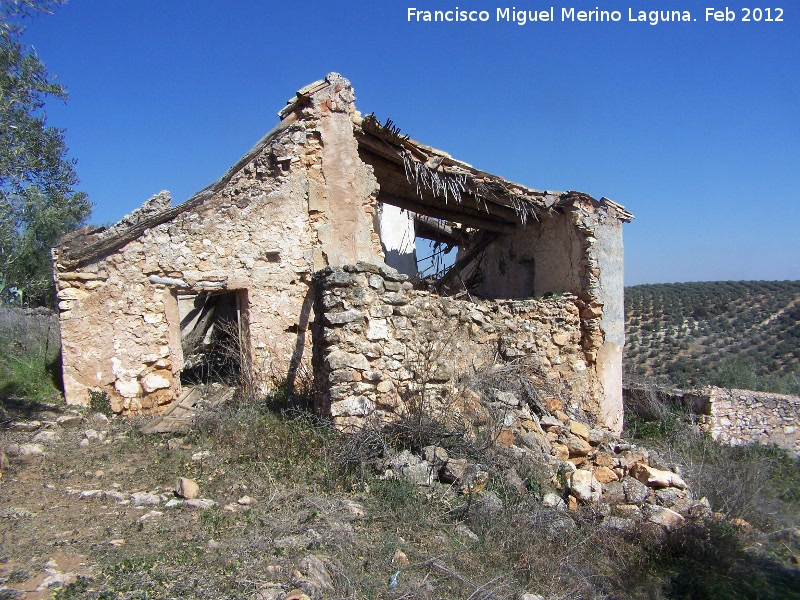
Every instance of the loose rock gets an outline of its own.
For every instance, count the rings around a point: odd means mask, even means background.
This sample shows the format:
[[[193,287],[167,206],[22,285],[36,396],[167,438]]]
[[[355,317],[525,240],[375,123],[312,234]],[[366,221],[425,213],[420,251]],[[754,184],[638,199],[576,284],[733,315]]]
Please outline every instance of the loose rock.
[[[187,478],[179,477],[175,485],[174,490],[175,494],[180,497],[186,499],[195,499],[199,494],[199,486],[194,480]]]
[[[78,427],[83,423],[84,419],[80,415],[74,414],[67,414],[69,415],[64,415],[58,418],[56,421],[59,426],[63,428],[67,428]]]
[[[684,517],[668,508],[659,506],[650,506],[648,510],[648,521],[659,525],[668,531],[676,529],[685,521]]]
[[[669,471],[664,471],[650,467],[642,463],[637,463],[631,470],[631,475],[649,487],[657,488],[674,487],[681,489],[686,489],[686,484],[681,477],[676,474]]]
[[[589,470],[576,470],[571,476],[569,481],[570,485],[570,492],[578,501],[594,503],[600,501],[602,487],[600,483]]]

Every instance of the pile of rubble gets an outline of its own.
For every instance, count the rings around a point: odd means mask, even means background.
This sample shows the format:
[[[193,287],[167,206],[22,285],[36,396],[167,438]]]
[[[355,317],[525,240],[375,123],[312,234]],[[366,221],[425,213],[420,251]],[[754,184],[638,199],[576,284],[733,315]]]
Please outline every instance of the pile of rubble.
[[[490,504],[497,504],[500,498],[486,488],[497,465],[502,465],[502,478],[506,485],[523,495],[537,490],[546,507],[575,512],[581,505],[592,505],[604,518],[603,526],[629,531],[644,522],[654,523],[669,531],[681,526],[686,520],[703,519],[713,516],[707,498],[696,499],[682,476],[678,465],[664,462],[656,453],[623,441],[606,430],[592,427],[584,421],[567,415],[562,401],[554,397],[538,403],[534,411],[514,393],[491,388],[485,395],[468,388],[464,393],[473,404],[478,397],[493,431],[492,468],[451,454],[443,447],[433,445],[425,448],[418,457],[405,450],[385,461],[386,476],[404,477],[417,485],[432,487],[445,484],[463,495],[483,498],[488,495]],[[519,474],[523,466],[535,465],[544,475],[544,489],[525,481]]]

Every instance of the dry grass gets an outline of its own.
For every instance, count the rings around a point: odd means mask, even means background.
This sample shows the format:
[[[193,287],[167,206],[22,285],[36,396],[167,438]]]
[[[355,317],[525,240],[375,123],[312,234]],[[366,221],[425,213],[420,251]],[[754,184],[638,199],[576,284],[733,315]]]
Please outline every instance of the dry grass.
[[[56,598],[252,598],[265,589],[289,590],[298,583],[294,572],[308,557],[318,557],[331,577],[331,587],[322,594],[327,600],[477,599],[517,599],[524,592],[538,593],[549,600],[559,598],[800,598],[800,577],[788,560],[800,552],[796,530],[800,483],[799,465],[776,450],[724,448],[693,432],[679,412],[652,401],[639,415],[629,415],[630,436],[661,453],[662,460],[682,463],[696,495],[708,495],[715,509],[750,520],[757,528],[746,532],[724,523],[684,528],[669,536],[647,525],[625,534],[598,527],[606,511],[598,506],[565,513],[541,506],[540,497],[553,476],[544,465],[517,461],[485,443],[492,435],[468,437],[451,422],[412,412],[393,428],[371,427],[356,435],[342,435],[325,420],[291,406],[306,405],[311,390],[277,385],[274,397],[240,395],[234,403],[203,414],[192,431],[170,450],[164,437],[139,435],[140,419],[114,419],[106,429],[111,443],[76,449],[85,427],[65,430],[43,459],[14,463],[4,475],[0,500],[0,554],[8,561],[0,566],[12,578],[31,582],[54,552],[68,553],[93,566],[85,578],[53,592]],[[487,468],[491,475],[484,494],[464,497],[445,484],[419,488],[404,479],[383,478],[386,456],[403,449],[417,449],[432,442]],[[141,523],[144,511],[103,498],[82,498],[66,490],[112,489],[167,492],[179,476],[195,479],[203,496],[219,503],[209,510],[157,508],[164,515]],[[472,374],[461,382],[479,389],[512,391],[535,408],[537,396],[557,396],[560,391],[531,364]],[[513,465],[529,488],[524,493],[505,482],[504,471]],[[3,443],[29,441],[31,434],[3,431]],[[225,510],[245,495],[257,501],[247,509]],[[18,517],[14,507],[24,507],[34,516]],[[125,539],[125,545],[109,545],[114,539]]]

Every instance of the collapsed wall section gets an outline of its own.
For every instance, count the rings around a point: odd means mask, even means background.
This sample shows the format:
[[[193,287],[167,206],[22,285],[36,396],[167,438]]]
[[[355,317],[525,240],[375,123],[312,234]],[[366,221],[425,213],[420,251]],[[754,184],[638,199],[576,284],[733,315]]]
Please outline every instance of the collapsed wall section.
[[[629,215],[618,210],[616,204],[605,199],[599,202],[584,195],[568,193],[560,197],[558,209],[530,220],[515,231],[498,235],[464,267],[461,276],[472,292],[484,298],[509,299],[558,294],[572,294],[576,296],[581,322],[581,342],[587,364],[596,376],[586,403],[590,414],[594,415],[603,426],[616,433],[621,433],[623,421],[622,382],[622,351],[624,344],[624,298],[622,224]],[[472,243],[460,248],[460,257],[473,253],[481,238],[475,237]]]
[[[558,383],[568,404],[583,410],[595,384],[581,344],[582,328],[576,296],[567,295],[538,299],[489,301],[473,301],[442,296],[414,289],[404,276],[391,269],[361,263],[354,266],[324,269],[314,275],[315,304],[313,365],[318,389],[317,409],[332,416],[337,426],[344,429],[362,426],[371,419],[391,421],[422,407],[433,414],[454,409],[450,403],[460,377],[509,362],[528,360],[536,362],[549,380]]]

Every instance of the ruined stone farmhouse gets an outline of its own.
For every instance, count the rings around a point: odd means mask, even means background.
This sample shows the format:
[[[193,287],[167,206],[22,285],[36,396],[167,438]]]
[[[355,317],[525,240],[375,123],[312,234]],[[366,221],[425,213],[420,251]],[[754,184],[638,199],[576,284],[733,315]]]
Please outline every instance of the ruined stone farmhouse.
[[[298,91],[279,114],[281,121],[220,179],[175,207],[164,191],[110,229],[85,229],[67,236],[53,253],[59,302],[65,394],[68,404],[87,405],[90,390],[107,392],[116,413],[159,412],[188,386],[243,374],[264,389],[302,377],[314,379],[318,409],[344,427],[370,417],[391,419],[424,396],[443,401],[456,388],[461,374],[527,360],[572,403],[610,430],[619,431],[622,423],[623,271],[622,225],[633,217],[619,204],[577,192],[538,191],[481,171],[441,151],[410,139],[391,123],[358,113],[349,81],[334,73]],[[430,248],[439,269],[419,275],[416,248]]]

